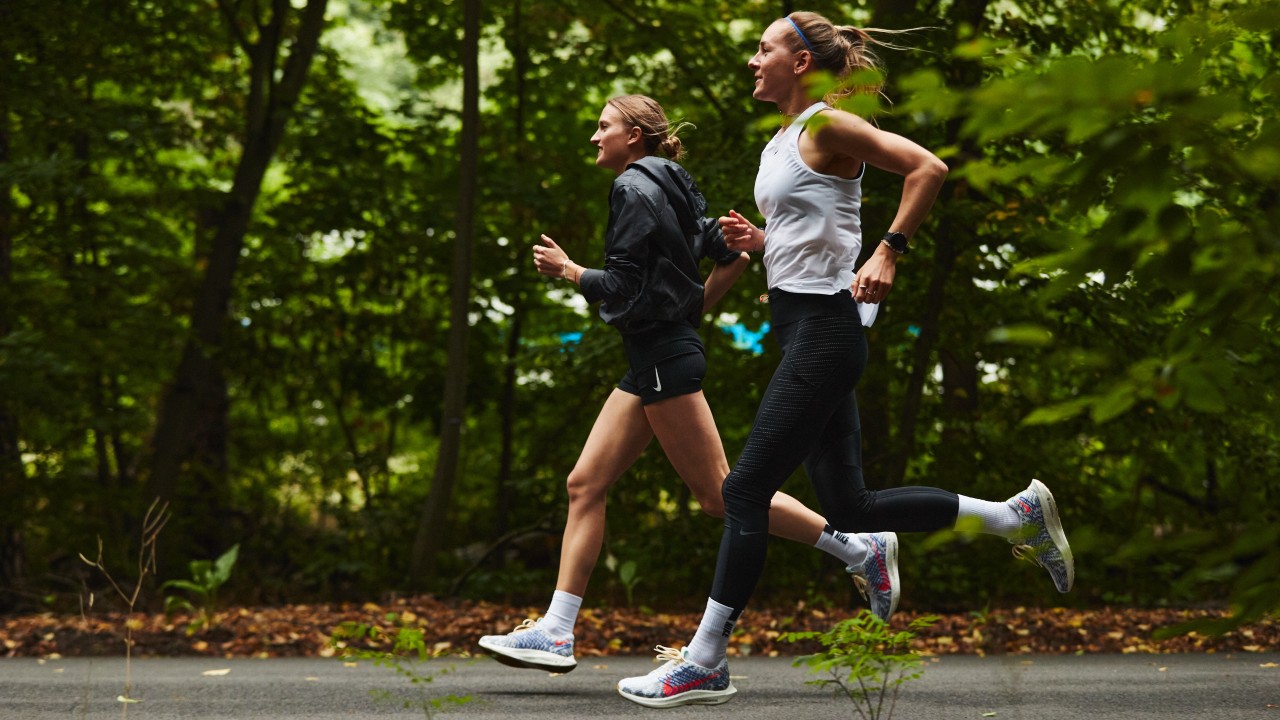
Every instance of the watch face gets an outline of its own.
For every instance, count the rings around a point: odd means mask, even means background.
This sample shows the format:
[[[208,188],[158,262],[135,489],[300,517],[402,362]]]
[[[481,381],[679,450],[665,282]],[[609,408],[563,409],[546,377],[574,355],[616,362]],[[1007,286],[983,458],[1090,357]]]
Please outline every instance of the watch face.
[[[884,241],[895,251],[901,254],[905,254],[908,248],[908,244],[906,236],[899,232],[890,232],[884,237]]]

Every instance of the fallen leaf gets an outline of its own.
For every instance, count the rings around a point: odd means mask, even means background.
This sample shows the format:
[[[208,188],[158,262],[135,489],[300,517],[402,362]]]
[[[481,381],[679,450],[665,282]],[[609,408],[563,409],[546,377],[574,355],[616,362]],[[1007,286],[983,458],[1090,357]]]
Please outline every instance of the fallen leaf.
[[[1273,668],[1280,667],[1277,663],[1273,662],[1269,662],[1267,663],[1263,663],[1259,665],[1259,667],[1266,668]]]
[[[121,695],[117,697],[117,701],[122,703],[131,704],[135,704],[143,702],[139,699],[129,698]]]
[[[988,712],[982,713],[982,717],[993,717],[997,716],[997,712],[993,711],[992,712]]]
[[[202,672],[202,676],[223,676],[229,674],[231,670],[230,668],[224,668],[222,669],[217,669],[209,670]]]
[[[356,662],[345,662],[344,661],[343,666],[347,668],[353,668],[358,667],[358,663]]]
[[[1160,672],[1166,672],[1168,669],[1168,667],[1159,667],[1158,670]]]

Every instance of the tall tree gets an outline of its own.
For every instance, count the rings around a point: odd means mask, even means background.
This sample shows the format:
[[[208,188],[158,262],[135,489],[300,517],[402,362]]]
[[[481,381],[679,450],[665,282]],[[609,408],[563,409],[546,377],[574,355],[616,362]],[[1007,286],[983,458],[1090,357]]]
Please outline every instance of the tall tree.
[[[149,493],[168,500],[177,499],[185,467],[199,454],[201,467],[188,468],[205,484],[216,483],[225,470],[228,401],[220,354],[224,346],[228,321],[228,304],[238,263],[267,168],[280,145],[291,113],[303,88],[324,27],[327,0],[310,0],[298,11],[289,0],[272,0],[263,18],[256,2],[250,10],[233,0],[218,0],[218,6],[229,33],[248,61],[248,85],[244,103],[245,113],[240,145],[242,149],[230,189],[207,214],[210,239],[207,252],[199,261],[205,266],[190,314],[190,329],[177,370],[160,407],[153,439]]]
[[[18,444],[19,432],[16,408],[11,407],[7,398],[0,393],[0,588],[21,589],[25,584],[24,551],[22,538],[26,506],[26,478]],[[6,339],[12,330],[11,310],[12,306],[12,229],[13,203],[11,182],[0,180],[0,344]],[[7,166],[10,161],[10,114],[6,103],[0,102],[0,168]],[[0,611],[6,609],[16,600],[11,593],[0,594]]]
[[[447,536],[446,519],[457,478],[463,427],[465,421],[472,258],[476,200],[478,191],[479,141],[479,45],[481,0],[466,0],[464,7],[464,31],[461,57],[463,72],[463,98],[459,185],[450,298],[450,321],[439,448],[435,473],[421,516],[414,543],[411,564],[412,575],[420,582],[434,574],[436,558]]]

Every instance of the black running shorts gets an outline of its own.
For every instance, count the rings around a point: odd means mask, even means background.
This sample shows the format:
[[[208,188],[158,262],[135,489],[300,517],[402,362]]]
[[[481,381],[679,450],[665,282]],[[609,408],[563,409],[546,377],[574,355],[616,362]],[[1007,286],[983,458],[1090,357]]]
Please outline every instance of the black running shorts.
[[[705,353],[700,348],[696,351],[686,353],[665,359],[656,364],[638,371],[630,369],[616,386],[623,391],[640,397],[643,405],[648,405],[668,398],[695,393],[701,390],[701,384],[707,368]]]

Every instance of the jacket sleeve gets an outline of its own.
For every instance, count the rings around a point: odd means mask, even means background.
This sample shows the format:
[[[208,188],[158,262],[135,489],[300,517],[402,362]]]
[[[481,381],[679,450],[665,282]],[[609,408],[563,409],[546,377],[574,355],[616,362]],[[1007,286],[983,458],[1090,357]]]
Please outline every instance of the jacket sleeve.
[[[614,188],[610,200],[610,223],[605,240],[605,261],[603,269],[589,269],[584,271],[580,280],[581,293],[591,303],[607,301],[622,310],[632,306],[643,288],[644,274],[654,234],[658,226],[656,214],[647,198],[634,187],[623,185]]]
[[[703,251],[703,257],[711,258],[717,265],[726,265],[731,263],[739,257],[740,253],[727,247],[717,219],[704,217],[699,220],[702,230],[703,237],[701,246]]]

